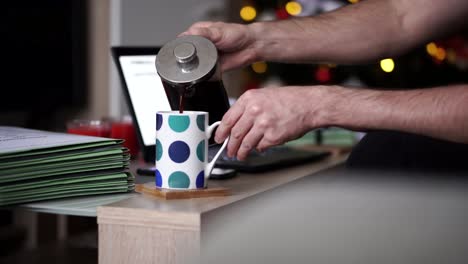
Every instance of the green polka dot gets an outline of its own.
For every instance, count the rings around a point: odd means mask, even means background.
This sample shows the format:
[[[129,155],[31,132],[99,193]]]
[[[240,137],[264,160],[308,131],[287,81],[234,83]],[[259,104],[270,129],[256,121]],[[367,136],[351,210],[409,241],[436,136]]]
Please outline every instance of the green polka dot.
[[[197,125],[200,130],[204,132],[205,130],[205,115],[198,115],[197,118]]]
[[[188,116],[172,116],[172,114],[169,118],[169,125],[172,130],[176,132],[181,132],[186,131],[190,124],[190,120]]]
[[[158,162],[161,158],[163,153],[163,148],[161,142],[158,140],[156,140],[156,159]]]
[[[177,171],[173,173],[169,176],[169,178],[168,183],[170,188],[188,188],[190,185],[190,180],[186,173],[185,173],[181,171]]]
[[[206,161],[205,160],[205,140],[203,140],[198,144],[196,152],[197,154],[198,159],[202,162]]]

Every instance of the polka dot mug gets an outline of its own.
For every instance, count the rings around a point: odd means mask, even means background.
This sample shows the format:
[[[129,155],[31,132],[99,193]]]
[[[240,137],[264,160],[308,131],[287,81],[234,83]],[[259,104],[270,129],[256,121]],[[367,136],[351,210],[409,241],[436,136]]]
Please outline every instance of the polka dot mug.
[[[225,140],[222,146],[212,161],[208,161],[208,142],[214,129],[219,125],[219,121],[208,126],[208,113],[200,111],[184,111],[182,114],[177,111],[161,111],[156,114],[156,168],[155,177],[156,187],[168,189],[178,189],[182,190],[206,188],[207,184],[207,180],[212,170],[217,159],[226,146],[228,139]]]

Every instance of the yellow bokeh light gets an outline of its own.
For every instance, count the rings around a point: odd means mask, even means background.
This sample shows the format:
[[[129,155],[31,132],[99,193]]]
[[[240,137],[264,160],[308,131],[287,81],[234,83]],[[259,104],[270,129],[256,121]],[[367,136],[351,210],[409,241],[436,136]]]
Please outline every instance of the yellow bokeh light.
[[[295,16],[300,14],[302,12],[302,8],[301,4],[295,1],[291,1],[286,4],[285,8],[288,14]]]
[[[240,13],[240,17],[245,21],[251,21],[255,19],[257,15],[257,12],[255,8],[251,6],[245,6],[241,8]]]
[[[380,61],[380,67],[381,67],[383,71],[389,73],[393,71],[395,67],[394,61],[390,58],[388,58]]]
[[[437,45],[433,42],[430,43],[426,45],[426,49],[427,53],[431,55],[431,56],[435,56],[437,52]]]
[[[441,48],[437,48],[437,53],[436,51],[435,57],[437,60],[442,61],[446,58],[446,53],[445,49]]]
[[[354,4],[360,1],[361,0],[347,0],[351,3]]]
[[[447,52],[446,56],[447,60],[451,63],[455,63],[457,59],[455,51],[452,49],[448,49]]]
[[[252,68],[255,73],[261,74],[266,72],[268,67],[266,62],[260,61],[262,62],[256,62],[251,65]]]

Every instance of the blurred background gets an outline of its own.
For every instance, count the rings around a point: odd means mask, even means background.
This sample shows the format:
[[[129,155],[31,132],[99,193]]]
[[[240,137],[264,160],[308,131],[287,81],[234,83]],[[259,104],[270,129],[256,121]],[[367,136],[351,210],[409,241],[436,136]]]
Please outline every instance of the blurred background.
[[[74,119],[95,120],[120,119],[128,115],[116,69],[110,55],[110,46],[161,46],[178,35],[196,21],[209,20],[244,23],[287,19],[296,16],[312,16],[358,2],[357,0],[299,0],[295,1],[235,0],[41,0],[5,1],[0,11],[1,63],[5,72],[1,73],[0,124],[56,131],[65,131],[67,122]],[[223,77],[228,94],[235,99],[246,90],[269,86],[295,85],[333,84],[384,89],[402,89],[428,87],[468,81],[468,31],[461,31],[422,45],[399,57],[382,59],[365,65],[302,64],[297,65],[263,62],[257,62],[243,69],[225,73]],[[77,236],[86,236],[73,245],[88,245],[89,253],[77,255],[97,263],[96,240],[96,219],[75,217],[62,218],[54,215],[34,214],[14,218],[10,210],[0,210],[0,241],[10,246],[0,248],[0,256],[10,260],[22,254],[23,250],[33,250],[44,244],[53,245],[58,241],[62,246]],[[306,139],[316,143],[320,134],[323,143],[336,144],[353,144],[361,134],[332,127],[319,133],[313,130]],[[52,253],[59,263],[60,257],[67,257],[75,251]],[[40,256],[34,260],[41,264]]]
[[[147,46],[161,46],[189,27],[193,22],[204,20],[235,22],[247,24],[258,21],[281,20],[296,16],[312,16],[354,3],[358,0],[300,0],[296,1],[232,0],[208,0],[201,2],[193,0],[132,0],[71,0],[61,1],[47,0],[39,2],[25,0],[7,2],[2,9],[0,19],[0,32],[2,36],[2,63],[7,72],[2,75],[2,95],[0,99],[0,123],[4,125],[18,125],[41,129],[64,130],[66,121],[75,118],[120,118],[128,112],[121,94],[120,82],[108,48],[112,45]],[[398,58],[387,58],[364,65],[304,64],[297,65],[262,62],[257,62],[246,68],[224,74],[223,78],[230,97],[237,97],[246,90],[267,86],[289,85],[340,84],[355,86],[401,89],[427,87],[443,84],[467,81],[468,61],[468,47],[467,32],[462,31],[420,46]]]

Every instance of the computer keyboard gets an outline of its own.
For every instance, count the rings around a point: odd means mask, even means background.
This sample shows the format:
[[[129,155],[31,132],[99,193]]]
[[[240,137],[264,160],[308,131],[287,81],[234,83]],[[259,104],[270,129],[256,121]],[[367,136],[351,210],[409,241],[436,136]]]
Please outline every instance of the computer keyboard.
[[[237,160],[237,158],[233,157],[231,158],[227,156],[226,150],[224,150],[219,158],[216,162],[215,167],[224,168],[230,168],[245,172],[259,172],[288,166],[297,165],[302,163],[320,160],[328,156],[330,153],[326,151],[314,151],[302,150],[285,146],[275,146],[261,152],[254,150],[247,156],[246,160],[242,161]],[[208,155],[210,160],[215,156],[221,145],[211,145],[208,151]]]

